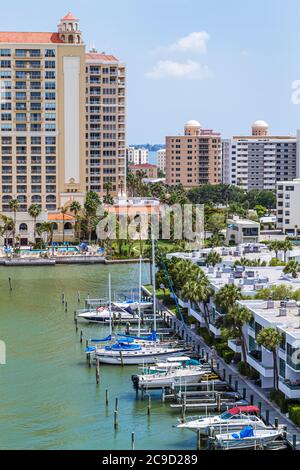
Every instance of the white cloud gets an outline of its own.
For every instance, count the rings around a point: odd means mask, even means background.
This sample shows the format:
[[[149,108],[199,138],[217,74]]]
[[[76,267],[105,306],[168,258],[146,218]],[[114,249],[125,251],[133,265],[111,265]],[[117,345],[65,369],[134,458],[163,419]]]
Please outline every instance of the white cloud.
[[[212,77],[213,75],[211,71],[208,66],[199,63],[191,60],[182,63],[169,60],[159,60],[150,72],[146,73],[146,78],[152,79],[175,78],[181,78],[197,80],[202,80],[207,79]]]
[[[181,38],[172,44],[165,46],[160,47],[153,52],[159,53],[162,52],[188,52],[202,54],[206,54],[207,50],[207,44],[211,36],[205,31],[199,32],[193,32],[184,37]]]

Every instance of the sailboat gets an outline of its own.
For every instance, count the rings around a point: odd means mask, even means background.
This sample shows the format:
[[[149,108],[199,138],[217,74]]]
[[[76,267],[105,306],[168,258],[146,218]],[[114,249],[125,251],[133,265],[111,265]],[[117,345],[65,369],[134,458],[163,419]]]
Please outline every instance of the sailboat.
[[[141,308],[142,274],[142,259],[140,256],[139,277],[138,328],[138,336],[132,342],[132,338],[120,338],[103,348],[95,348],[95,355],[99,362],[104,364],[119,365],[127,365],[154,364],[164,359],[174,356],[180,356],[188,353],[190,349],[184,346],[172,345],[165,345],[161,344],[157,341],[156,302],[155,277],[155,247],[153,238],[152,243],[153,282],[153,298],[154,322],[153,341],[149,341],[140,337],[141,325]],[[109,276],[109,301],[110,323],[110,331],[111,329],[111,279]]]

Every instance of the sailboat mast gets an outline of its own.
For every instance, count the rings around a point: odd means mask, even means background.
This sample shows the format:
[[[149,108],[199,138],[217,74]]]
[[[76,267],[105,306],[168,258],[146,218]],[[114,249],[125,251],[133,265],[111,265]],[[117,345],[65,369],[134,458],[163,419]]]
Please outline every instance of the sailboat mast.
[[[109,326],[110,328],[109,333],[111,337],[112,335],[112,307],[111,290],[111,273],[109,273],[108,280],[109,299]]]
[[[138,314],[139,318],[138,319],[138,337],[142,336],[141,335],[141,310],[142,292],[142,257],[140,254],[139,272],[139,295]]]
[[[153,235],[152,242],[152,266],[153,286],[153,302],[154,322],[154,333],[156,337],[157,326],[156,321],[156,284],[155,265],[155,242],[154,237]]]

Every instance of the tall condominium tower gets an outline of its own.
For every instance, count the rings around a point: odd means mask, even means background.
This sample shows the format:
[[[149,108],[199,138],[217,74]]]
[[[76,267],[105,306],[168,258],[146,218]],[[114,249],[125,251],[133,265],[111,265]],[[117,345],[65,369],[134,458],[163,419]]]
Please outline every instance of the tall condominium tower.
[[[191,188],[203,184],[218,184],[221,180],[221,134],[208,130],[202,129],[200,124],[196,121],[188,121],[185,126],[185,130],[184,135],[178,136],[170,136],[166,137],[166,183],[170,185],[182,184],[185,188]]]
[[[114,196],[125,193],[126,175],[126,156],[125,91],[125,65],[119,62],[116,57],[93,50],[86,54],[86,72],[87,94],[86,109],[87,113],[86,132],[86,146],[87,190],[93,190],[103,195],[108,184]]]
[[[0,32],[1,114],[0,118],[1,132],[0,168],[1,186],[0,210],[9,211],[9,202],[13,197],[18,199],[21,211],[26,211],[32,203],[36,203],[46,210],[55,210],[68,200],[71,193],[80,198],[85,190],[84,143],[85,115],[85,49],[78,21],[71,13],[61,20],[56,33],[49,32],[37,33]]]
[[[86,190],[93,189],[103,195],[105,182],[110,182],[114,194],[123,191],[125,170],[125,68],[114,57],[94,52],[86,53],[79,22],[71,12],[60,20],[57,32],[0,32],[0,74],[1,84],[0,107],[0,211],[9,213],[9,201],[16,198],[20,204],[20,211],[25,212],[33,202],[40,205],[43,210],[54,211],[76,199],[83,204]]]
[[[276,190],[276,181],[288,181],[297,177],[298,172],[297,137],[289,136],[269,135],[269,125],[264,121],[256,121],[252,126],[252,136],[236,136],[231,139],[222,140],[222,177],[223,183],[236,185],[246,190],[260,190],[264,189],[269,190]]]

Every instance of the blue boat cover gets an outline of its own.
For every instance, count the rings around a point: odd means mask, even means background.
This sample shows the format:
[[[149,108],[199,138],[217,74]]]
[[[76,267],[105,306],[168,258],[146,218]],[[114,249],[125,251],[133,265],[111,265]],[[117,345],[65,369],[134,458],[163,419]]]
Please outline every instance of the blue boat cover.
[[[107,351],[121,351],[119,352],[126,351],[141,351],[142,349],[139,345],[133,344],[122,343],[118,343],[111,346],[106,346],[105,349]]]
[[[254,433],[253,428],[252,426],[247,426],[238,434],[232,434],[232,437],[235,439],[243,439],[251,437],[254,437]]]
[[[91,353],[95,351],[97,349],[94,347],[87,347],[85,350],[86,353]]]
[[[107,337],[102,339],[91,339],[91,342],[95,343],[106,342],[111,341],[112,337],[111,335]]]

